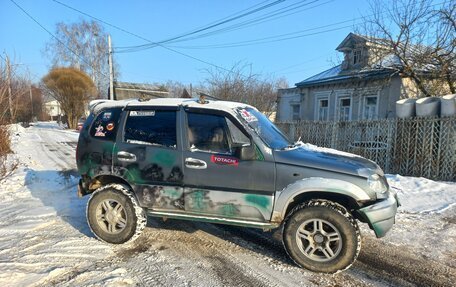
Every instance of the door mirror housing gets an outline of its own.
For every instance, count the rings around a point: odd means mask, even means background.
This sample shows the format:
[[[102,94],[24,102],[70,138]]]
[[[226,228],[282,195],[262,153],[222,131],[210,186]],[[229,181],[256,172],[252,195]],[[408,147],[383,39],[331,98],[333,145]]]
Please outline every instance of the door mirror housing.
[[[253,144],[249,144],[251,145],[246,145],[237,147],[236,150],[235,155],[241,160],[254,160],[255,158],[256,153],[255,148]]]

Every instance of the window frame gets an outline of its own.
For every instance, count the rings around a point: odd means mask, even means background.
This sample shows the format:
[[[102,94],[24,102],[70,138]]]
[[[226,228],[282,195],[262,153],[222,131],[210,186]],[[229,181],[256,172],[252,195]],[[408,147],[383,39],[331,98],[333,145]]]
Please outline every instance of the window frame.
[[[353,98],[351,94],[342,94],[337,96],[336,111],[336,120],[340,122],[341,121],[350,121],[352,120],[353,108]],[[349,111],[348,118],[347,120],[342,120],[340,116],[341,116],[340,110],[341,106],[341,101],[345,99],[349,99],[350,101]]]
[[[104,108],[100,110],[97,114],[93,114],[93,118],[90,122],[90,123],[88,131],[88,136],[92,139],[99,140],[107,142],[116,142],[118,137],[118,135],[123,133],[123,124],[122,120],[123,116],[123,111],[121,107],[107,107],[109,108]],[[115,133],[113,139],[109,139],[105,137],[101,137],[93,135],[92,134],[92,130],[94,127],[96,123],[98,116],[103,113],[109,111],[113,112],[113,111],[117,109],[120,109],[117,121],[117,127],[115,127]],[[122,129],[122,132],[119,132],[119,129]],[[88,122],[86,118],[86,121],[84,124],[84,126],[86,122]]]
[[[244,146],[252,146],[254,143],[251,135],[243,125],[239,121],[234,115],[225,111],[219,110],[208,109],[200,108],[190,108],[186,107],[183,112],[184,112],[182,133],[183,137],[183,146],[186,151],[191,152],[195,152],[197,151],[191,149],[190,143],[188,135],[188,113],[195,113],[200,114],[221,116],[229,119],[233,124],[236,127],[250,140],[250,144]],[[212,151],[202,150],[196,150],[199,152],[211,154],[219,154],[234,155],[235,151],[231,150],[232,148],[232,144],[230,131],[228,125],[224,122],[227,128],[227,132],[228,144],[231,151],[230,153],[221,153]]]
[[[360,49],[354,49],[353,52],[353,65],[356,65],[361,63],[362,55],[362,50]],[[359,54],[359,55],[356,54],[360,53]]]
[[[367,120],[373,120],[378,119],[379,101],[379,97],[378,93],[376,94],[371,94],[363,96],[362,103],[362,119]],[[367,115],[365,114],[367,106],[367,99],[369,98],[376,98],[375,113],[373,118],[369,118],[365,116]]]
[[[301,104],[299,103],[292,103],[290,104],[291,108],[291,120],[293,121],[297,121],[301,120]],[[295,107],[298,107],[297,119],[295,119],[295,115],[294,110]]]
[[[318,121],[329,121],[330,115],[329,115],[331,103],[330,102],[330,98],[329,94],[324,94],[322,95],[316,95],[315,98],[315,110],[314,119]],[[320,105],[319,105],[322,100],[326,100],[328,101],[328,105],[327,107],[328,111],[327,114],[326,119],[322,120],[320,120]]]
[[[136,145],[154,148],[160,148],[174,150],[179,150],[181,145],[180,134],[179,125],[180,127],[180,112],[178,107],[166,106],[128,106],[124,108],[122,124],[121,129],[122,127],[122,132],[118,132],[118,136],[117,141],[119,141],[123,144],[132,145]],[[156,110],[164,111],[174,111],[176,116],[176,147],[167,146],[150,144],[132,143],[125,141],[125,130],[126,124],[130,114],[130,111],[152,111],[158,111]]]

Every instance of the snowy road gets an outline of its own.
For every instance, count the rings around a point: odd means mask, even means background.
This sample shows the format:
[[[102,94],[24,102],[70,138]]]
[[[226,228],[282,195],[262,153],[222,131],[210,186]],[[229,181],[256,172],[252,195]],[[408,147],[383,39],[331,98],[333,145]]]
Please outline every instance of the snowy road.
[[[0,184],[0,286],[85,286],[89,285],[124,286],[356,286],[452,286],[456,279],[456,185],[396,176],[391,178],[392,184],[401,185],[404,195],[404,206],[392,231],[384,238],[378,239],[366,228],[362,228],[363,236],[362,250],[358,260],[349,270],[335,275],[316,274],[296,267],[288,258],[280,242],[276,240],[278,233],[264,233],[258,230],[185,221],[149,219],[148,227],[137,241],[127,246],[113,246],[102,243],[95,239],[88,228],[85,217],[85,205],[88,198],[79,199],[76,195],[77,175],[75,171],[74,153],[78,134],[60,129],[54,124],[41,123],[26,129],[19,129],[14,136],[14,148],[21,167],[5,181]],[[430,189],[423,200],[412,184]],[[437,203],[425,205],[434,198]],[[416,207],[415,199],[423,205]]]

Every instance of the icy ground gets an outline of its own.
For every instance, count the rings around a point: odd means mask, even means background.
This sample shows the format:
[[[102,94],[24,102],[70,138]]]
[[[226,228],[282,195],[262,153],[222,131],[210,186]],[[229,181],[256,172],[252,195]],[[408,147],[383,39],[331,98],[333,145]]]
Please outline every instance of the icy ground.
[[[287,257],[282,245],[276,240],[278,233],[264,233],[258,230],[184,221],[149,219],[148,227],[137,241],[127,246],[112,246],[96,240],[90,232],[85,219],[85,208],[87,197],[80,199],[75,195],[78,178],[75,168],[75,150],[78,134],[73,131],[63,130],[54,123],[39,123],[28,128],[12,127],[15,154],[9,160],[19,160],[19,168],[0,185],[0,286],[246,286],[420,286],[429,285],[450,286],[456,282],[456,184],[388,174],[389,182],[399,194],[402,203],[396,224],[385,238],[377,239],[369,229],[362,225],[363,242],[362,250],[357,262],[347,271],[333,275],[317,274],[296,267]]]

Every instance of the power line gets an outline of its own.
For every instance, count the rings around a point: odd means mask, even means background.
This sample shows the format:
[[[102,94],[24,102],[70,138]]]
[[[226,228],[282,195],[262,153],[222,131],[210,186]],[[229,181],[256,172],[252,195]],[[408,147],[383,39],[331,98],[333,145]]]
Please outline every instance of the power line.
[[[211,45],[199,46],[170,46],[172,47],[184,49],[209,49],[226,48],[246,46],[270,43],[277,42],[294,39],[326,33],[344,29],[346,28],[353,27],[353,25],[347,25],[340,27],[325,30],[312,33],[309,33],[295,36],[285,37],[284,36],[292,34],[301,33],[305,31],[308,31],[320,29],[323,27],[334,26],[332,25],[326,25],[320,27],[309,29],[303,30],[298,32],[290,33],[279,35],[256,39],[252,40],[228,43]],[[345,22],[349,22],[352,20],[344,21]],[[267,40],[271,38],[273,40]]]
[[[44,30],[61,44],[68,50],[78,58],[88,65],[90,66],[90,63],[89,63],[77,53],[69,47],[62,41],[51,32],[39,22],[30,14],[18,4],[13,0],[10,0],[10,2],[11,2],[32,20]],[[95,71],[104,76],[108,76],[107,75],[100,71]]]
[[[235,16],[222,21],[217,22],[211,25],[209,25],[200,29],[195,30],[191,32],[183,34],[179,36],[172,37],[162,41],[158,42],[158,43],[162,44],[166,43],[192,35],[196,34],[200,32],[208,30],[216,27],[236,20],[250,15],[268,8],[278,4],[286,0],[277,0],[277,1],[264,5],[251,11],[246,12],[241,14],[242,15]]]
[[[259,17],[252,19],[213,31],[198,35],[188,38],[184,38],[179,40],[171,39],[165,40],[158,42],[162,44],[169,43],[174,43],[193,40],[201,38],[215,35],[234,30],[236,30],[254,25],[294,14],[320,6],[335,0],[328,1],[321,4],[313,6],[309,8],[298,10],[288,14],[279,16],[271,19],[267,19],[278,15],[306,6],[321,0],[314,0],[310,2],[307,0],[303,0],[305,1],[300,1],[281,8],[259,16]],[[156,47],[155,45],[147,44],[139,45],[125,47],[117,47],[117,49],[121,48],[122,50],[117,52],[135,52]]]
[[[256,18],[252,19],[213,31],[209,32],[189,38],[184,39],[180,41],[174,41],[179,42],[193,40],[207,37],[221,34],[225,33],[254,26],[263,23],[268,22],[288,16],[312,9],[326,4],[336,0],[332,0],[328,1],[302,9],[298,9],[312,4],[317,2],[321,0],[315,0],[310,2],[301,4],[299,2],[287,6],[272,12],[260,16]],[[290,13],[286,13],[290,11],[294,11]]]
[[[87,13],[60,2],[56,0],[53,0],[53,1],[62,5],[68,8],[86,16],[106,25],[123,32],[135,37],[141,39],[150,43],[155,44],[165,49],[173,52],[200,62],[214,67],[223,70],[230,72],[230,70],[212,63],[179,51],[173,49],[165,46],[134,33],[126,30],[120,27],[93,16]]]

